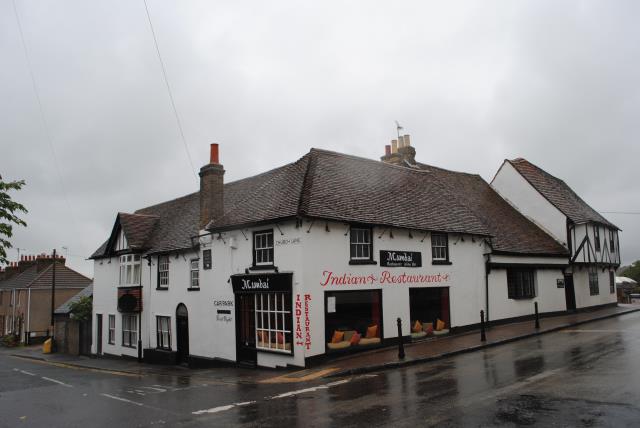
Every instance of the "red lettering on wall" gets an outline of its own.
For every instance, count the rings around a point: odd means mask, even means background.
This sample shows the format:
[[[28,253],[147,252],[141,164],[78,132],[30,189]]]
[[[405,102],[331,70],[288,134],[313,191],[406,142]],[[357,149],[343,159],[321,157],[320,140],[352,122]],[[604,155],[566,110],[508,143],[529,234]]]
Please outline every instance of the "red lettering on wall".
[[[394,276],[390,271],[386,270],[381,272],[379,277],[375,275],[371,274],[367,276],[355,275],[349,273],[335,274],[334,272],[325,270],[322,274],[320,285],[324,287],[328,285],[369,285],[378,284],[382,285],[387,284],[423,284],[442,283],[449,282],[450,278],[450,274],[444,274],[440,273],[434,274],[409,274],[403,272]]]

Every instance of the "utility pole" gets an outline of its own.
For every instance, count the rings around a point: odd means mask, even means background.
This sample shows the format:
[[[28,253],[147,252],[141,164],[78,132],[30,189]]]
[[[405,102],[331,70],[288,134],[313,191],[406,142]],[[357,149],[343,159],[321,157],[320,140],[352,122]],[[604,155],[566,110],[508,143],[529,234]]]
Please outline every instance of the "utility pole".
[[[51,323],[50,321],[51,329],[51,337],[53,337],[54,329],[54,322],[55,300],[55,296],[56,274],[56,249],[53,249],[52,283],[51,292]]]

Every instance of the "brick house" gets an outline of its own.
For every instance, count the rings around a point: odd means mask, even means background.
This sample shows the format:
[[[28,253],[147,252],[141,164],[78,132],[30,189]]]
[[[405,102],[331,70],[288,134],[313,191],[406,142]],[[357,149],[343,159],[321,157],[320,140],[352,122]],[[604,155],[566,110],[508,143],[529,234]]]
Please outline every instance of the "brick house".
[[[0,285],[0,331],[1,335],[13,334],[17,335],[23,343],[33,339],[37,340],[48,336],[51,324],[51,300],[54,265],[54,260],[52,256],[42,254],[35,256],[22,256],[20,261],[12,263],[4,269]],[[57,256],[55,260],[55,307],[60,306],[83,289],[93,283],[91,279],[66,266],[64,257]]]

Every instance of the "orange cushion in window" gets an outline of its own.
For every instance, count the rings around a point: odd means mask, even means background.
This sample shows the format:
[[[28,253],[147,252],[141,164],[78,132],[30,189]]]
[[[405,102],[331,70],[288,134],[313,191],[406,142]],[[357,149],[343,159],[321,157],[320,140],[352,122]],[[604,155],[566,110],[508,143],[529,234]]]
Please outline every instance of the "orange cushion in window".
[[[283,333],[279,332],[277,334],[277,343],[280,344],[284,344],[284,337]]]
[[[268,336],[266,332],[264,331],[258,331],[258,338],[260,342],[267,343],[268,341]]]
[[[376,325],[374,325],[367,328],[366,336],[364,337],[369,338],[373,338],[377,337],[377,332],[378,326]]]
[[[332,338],[331,343],[338,343],[342,341],[343,341],[344,336],[344,332],[336,331],[335,330]]]
[[[432,333],[434,329],[433,328],[433,323],[424,323],[423,326],[423,331],[428,335]]]
[[[361,338],[361,335],[357,332],[353,334],[350,340],[350,345],[357,345],[359,342]]]
[[[439,319],[438,318],[436,322],[436,326],[435,330],[438,331],[445,329],[446,326],[445,322]]]
[[[416,320],[413,326],[412,331],[413,333],[417,333],[421,332],[423,328],[421,323],[417,320]]]

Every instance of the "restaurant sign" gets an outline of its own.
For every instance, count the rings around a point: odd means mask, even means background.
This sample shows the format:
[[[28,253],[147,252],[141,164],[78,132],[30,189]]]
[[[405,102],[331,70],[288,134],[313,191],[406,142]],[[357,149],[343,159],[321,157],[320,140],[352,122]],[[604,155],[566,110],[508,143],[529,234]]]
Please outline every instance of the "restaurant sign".
[[[422,267],[421,252],[399,251],[380,250],[380,265],[384,267]]]
[[[232,275],[231,280],[234,293],[248,293],[281,292],[291,292],[292,288],[292,273],[263,273],[259,274],[254,274]]]

